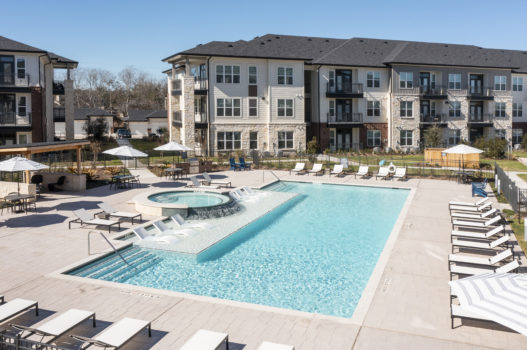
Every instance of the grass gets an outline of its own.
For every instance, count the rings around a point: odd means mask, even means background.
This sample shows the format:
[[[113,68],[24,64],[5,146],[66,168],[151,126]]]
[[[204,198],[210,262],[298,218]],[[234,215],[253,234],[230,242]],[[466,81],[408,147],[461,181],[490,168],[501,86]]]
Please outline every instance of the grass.
[[[498,194],[496,189],[493,184],[490,184],[489,182],[490,187],[491,187],[496,198],[499,203],[508,203],[507,199],[506,198],[503,193]]]
[[[527,174],[517,174],[517,176],[521,178],[523,180],[527,182]]]
[[[527,241],[524,240],[524,219],[519,219],[515,217],[515,212],[509,209],[504,209],[503,212],[506,216],[507,220],[509,223],[523,252],[527,255]]]

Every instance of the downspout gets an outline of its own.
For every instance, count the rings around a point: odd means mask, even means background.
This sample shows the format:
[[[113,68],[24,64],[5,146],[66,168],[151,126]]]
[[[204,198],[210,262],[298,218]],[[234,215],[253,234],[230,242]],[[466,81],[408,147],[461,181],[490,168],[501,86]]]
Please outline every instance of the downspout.
[[[211,133],[210,120],[211,100],[210,85],[211,87],[210,80],[210,62],[211,56],[207,57],[207,87],[208,91],[207,96],[207,156],[210,156],[211,142]]]

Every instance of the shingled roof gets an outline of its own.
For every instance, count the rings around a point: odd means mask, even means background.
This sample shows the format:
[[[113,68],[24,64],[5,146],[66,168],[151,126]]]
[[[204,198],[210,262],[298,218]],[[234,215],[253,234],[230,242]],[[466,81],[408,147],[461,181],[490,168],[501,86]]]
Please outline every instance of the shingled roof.
[[[166,110],[129,110],[128,113],[128,121],[146,121],[151,118],[168,118],[168,115]]]
[[[115,113],[99,108],[76,108],[74,112],[74,119],[77,120],[87,120],[91,116],[115,116]]]
[[[11,39],[1,36],[0,37],[0,51],[15,52],[41,53],[48,54],[50,59],[59,63],[72,64],[78,64],[78,62],[72,60],[56,54],[51,52],[34,47]]]
[[[395,64],[438,65],[511,69],[518,72],[527,72],[527,53],[523,51],[492,49],[468,45],[392,40],[360,38],[342,39],[268,34],[248,41],[240,40],[234,42],[218,41],[210,42],[176,54],[166,58],[162,61],[168,61],[182,55],[287,59],[302,60],[307,64],[315,64],[353,66],[384,67]]]

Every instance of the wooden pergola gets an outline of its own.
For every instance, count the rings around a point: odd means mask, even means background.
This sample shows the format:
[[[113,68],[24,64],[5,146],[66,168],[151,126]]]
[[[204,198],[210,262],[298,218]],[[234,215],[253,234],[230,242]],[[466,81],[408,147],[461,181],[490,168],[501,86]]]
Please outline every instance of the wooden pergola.
[[[81,174],[82,169],[81,166],[81,151],[83,147],[91,143],[88,141],[82,140],[80,141],[65,141],[49,142],[25,144],[18,144],[14,145],[0,146],[0,156],[7,155],[20,155],[30,159],[32,154],[70,150],[76,150],[77,156],[77,174]],[[26,170],[26,178],[29,183],[29,172]]]

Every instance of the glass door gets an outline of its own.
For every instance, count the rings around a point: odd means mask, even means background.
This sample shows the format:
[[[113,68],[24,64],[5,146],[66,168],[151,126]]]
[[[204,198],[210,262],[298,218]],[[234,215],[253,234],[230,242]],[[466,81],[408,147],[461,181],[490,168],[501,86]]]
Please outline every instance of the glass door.
[[[428,120],[430,116],[430,103],[428,100],[425,100],[421,101],[420,109],[421,119],[423,122],[428,121]]]
[[[13,85],[14,83],[14,56],[0,56],[0,85]]]
[[[351,147],[351,134],[350,132],[346,132],[345,135],[345,150],[349,150]]]
[[[470,120],[473,121],[482,121],[483,117],[483,108],[481,104],[479,103],[471,103],[470,106]]]
[[[16,111],[15,96],[16,95],[0,94],[0,124],[15,124]]]
[[[422,91],[422,92],[426,93],[429,92],[430,86],[430,73],[428,72],[420,72],[420,84]]]
[[[471,94],[481,94],[483,90],[483,77],[480,75],[471,74],[470,77],[470,90]]]

